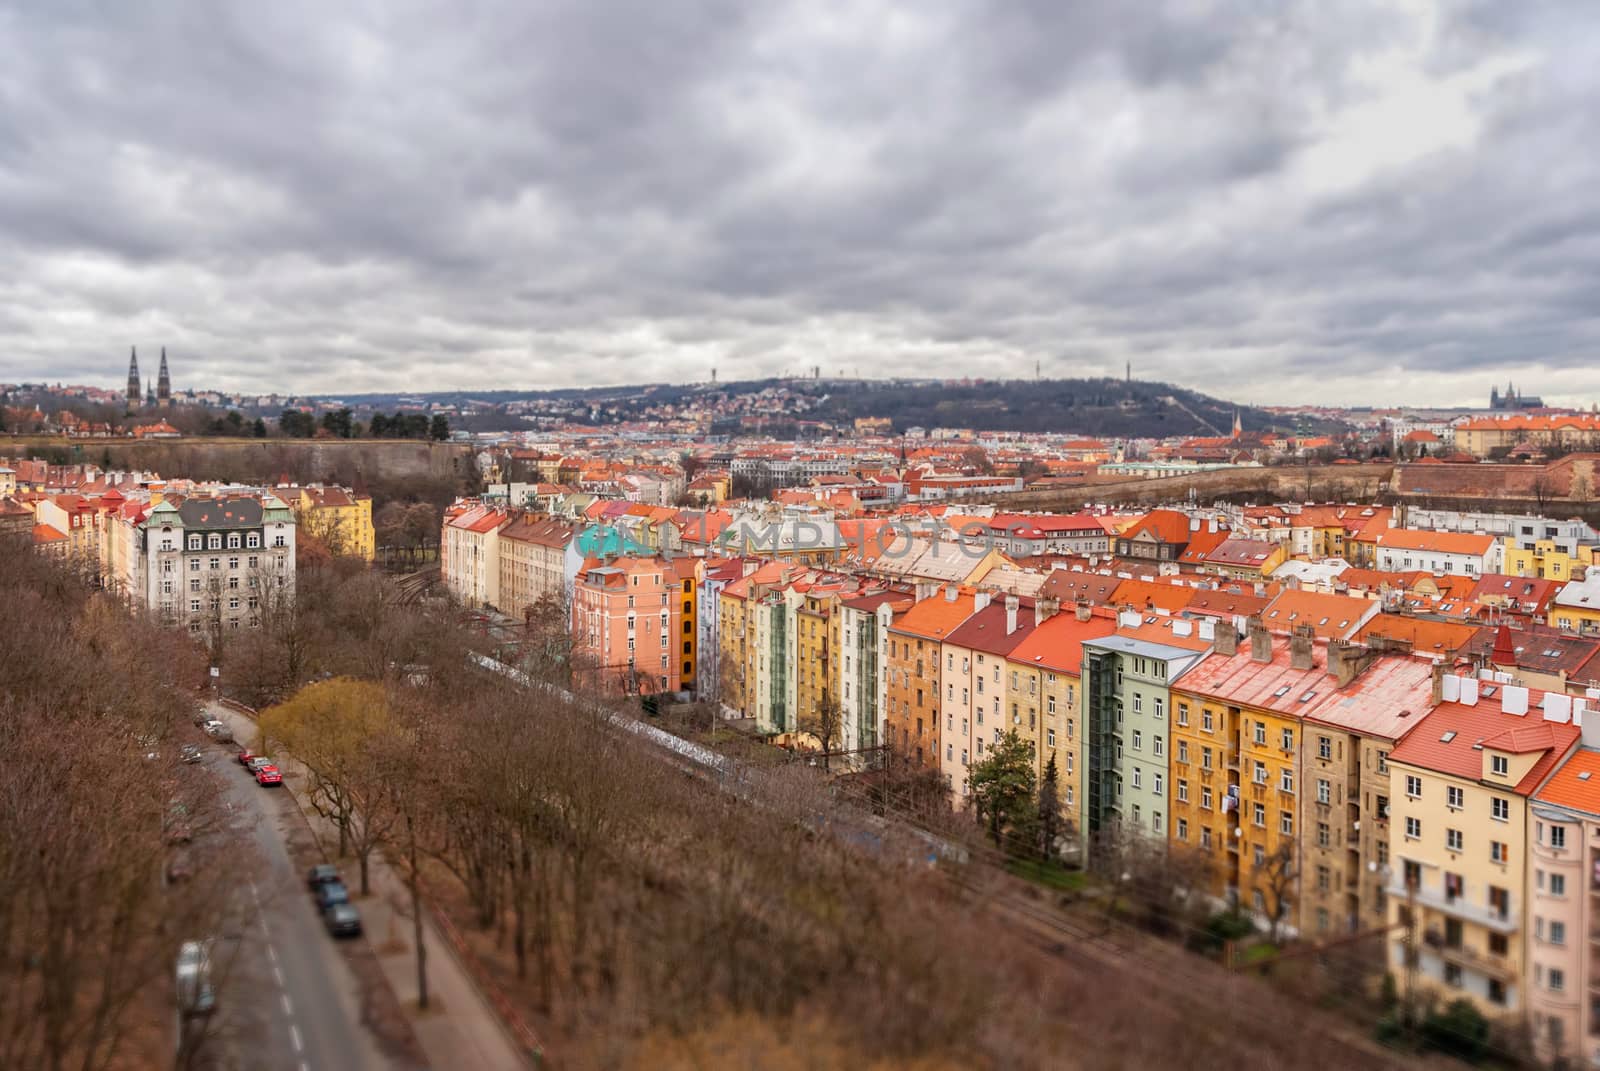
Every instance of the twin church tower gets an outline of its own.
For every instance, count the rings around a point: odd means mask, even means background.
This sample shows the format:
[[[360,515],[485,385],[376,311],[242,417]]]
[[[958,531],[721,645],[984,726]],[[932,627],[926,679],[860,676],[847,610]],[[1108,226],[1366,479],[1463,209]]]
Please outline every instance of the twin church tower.
[[[162,349],[158,377],[154,390],[150,390],[147,383],[142,394],[137,361],[136,346],[131,351],[126,393],[127,406],[130,411],[137,411],[143,407],[156,408],[165,408],[171,406],[171,390],[167,359],[164,346]]]

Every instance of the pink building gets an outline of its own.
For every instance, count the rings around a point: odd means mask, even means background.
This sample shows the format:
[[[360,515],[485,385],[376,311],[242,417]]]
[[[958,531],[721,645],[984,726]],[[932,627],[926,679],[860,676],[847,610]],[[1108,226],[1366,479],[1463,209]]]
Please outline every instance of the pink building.
[[[680,690],[683,686],[680,651],[686,642],[692,652],[694,623],[692,618],[693,560],[666,561],[657,557],[621,557],[605,562],[590,558],[578,571],[572,596],[572,630],[577,673],[588,677],[590,685],[604,691],[638,694]],[[691,605],[690,617],[686,622],[684,605]],[[683,594],[686,581],[692,594]]]
[[[1548,1064],[1563,1060],[1567,1066],[1600,1066],[1600,996],[1593,987],[1600,985],[1600,863],[1600,714],[1584,711],[1582,746],[1557,768],[1532,798],[1528,816],[1527,923],[1529,932],[1527,993],[1532,1033],[1538,1055]]]

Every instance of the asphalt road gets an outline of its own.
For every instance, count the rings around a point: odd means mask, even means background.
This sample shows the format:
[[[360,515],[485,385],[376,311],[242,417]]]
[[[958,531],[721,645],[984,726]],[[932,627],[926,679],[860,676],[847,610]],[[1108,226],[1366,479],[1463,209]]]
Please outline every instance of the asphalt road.
[[[218,983],[218,1021],[203,1064],[229,1070],[357,1071],[389,1067],[374,1038],[362,1024],[358,982],[323,926],[303,875],[291,860],[286,847],[289,832],[303,822],[285,789],[260,787],[235,758],[237,748],[211,744],[206,749],[206,765],[222,780],[237,826],[236,836],[251,838],[257,849],[257,863],[239,862],[239,880],[247,884],[250,912],[239,938],[225,954],[230,958]],[[241,740],[249,740],[253,728],[244,717],[216,708]]]

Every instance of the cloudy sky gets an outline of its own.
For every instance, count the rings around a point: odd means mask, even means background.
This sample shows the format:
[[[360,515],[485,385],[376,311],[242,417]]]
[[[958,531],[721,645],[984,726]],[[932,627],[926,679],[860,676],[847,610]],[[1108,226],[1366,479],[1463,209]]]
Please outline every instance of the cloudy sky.
[[[918,0],[507,0],[159,4],[26,0],[0,7],[0,377],[120,384],[129,344],[169,347],[178,386],[327,391],[535,387],[758,376],[820,365],[829,373],[1010,376],[1121,373],[1122,369],[1257,403],[1475,402],[1509,378],[1563,402],[1600,399],[1592,364],[1600,339],[1600,30],[1590,1]]]

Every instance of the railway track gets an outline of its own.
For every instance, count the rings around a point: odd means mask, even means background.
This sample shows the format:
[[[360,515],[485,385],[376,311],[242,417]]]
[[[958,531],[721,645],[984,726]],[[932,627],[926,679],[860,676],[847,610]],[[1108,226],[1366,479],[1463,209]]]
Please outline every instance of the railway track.
[[[406,605],[413,605],[420,601],[441,575],[437,565],[402,576],[397,579],[394,584],[399,603]]]

